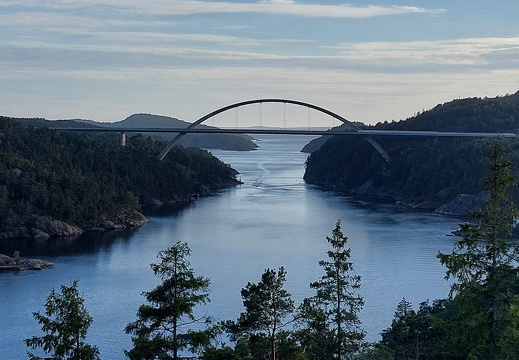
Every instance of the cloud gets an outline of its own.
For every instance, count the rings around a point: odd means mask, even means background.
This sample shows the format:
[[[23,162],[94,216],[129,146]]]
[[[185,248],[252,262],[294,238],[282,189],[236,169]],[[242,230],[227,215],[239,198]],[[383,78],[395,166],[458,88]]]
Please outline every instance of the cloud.
[[[375,5],[357,6],[346,4],[339,5],[325,4],[300,4],[290,0],[268,0],[246,3],[198,1],[176,1],[154,0],[145,1],[137,0],[58,0],[50,2],[46,2],[31,0],[21,0],[16,2],[12,1],[5,1],[0,3],[0,7],[10,7],[16,9],[22,9],[26,8],[34,9],[72,10],[103,8],[125,13],[132,12],[141,14],[164,15],[212,14],[221,13],[258,13],[320,18],[365,18],[394,15],[421,13],[437,14],[443,12],[443,9],[429,9],[411,6],[383,6]]]
[[[443,11],[440,9],[427,9],[418,7],[402,6],[380,6],[370,5],[366,6],[340,5],[316,4],[299,4],[289,0],[268,0],[256,3],[240,3],[218,2],[190,1],[177,1],[166,4],[158,2],[148,8],[148,12],[160,11],[175,14],[227,13],[259,13],[307,17],[342,18],[364,18],[415,13],[437,13]]]
[[[262,0],[264,1],[260,1],[260,3],[273,4],[293,4],[296,2],[292,0]]]
[[[306,43],[297,51],[281,51],[289,45],[291,40],[271,40],[215,34],[182,34],[151,32],[100,31],[91,34],[77,30],[74,36],[88,38],[88,43],[45,43],[29,37],[23,44],[19,41],[4,45],[0,64],[5,70],[31,68],[50,69],[103,70],[110,71],[116,68],[159,68],[168,69],[173,66],[180,68],[198,67],[203,68],[246,66],[253,68],[295,67],[339,72],[348,71],[370,72],[384,74],[454,73],[470,73],[486,69],[516,69],[518,65],[519,37],[493,38],[474,38],[428,41],[386,42],[344,43],[335,46],[319,47],[315,43],[310,46]],[[299,49],[299,44],[295,41],[294,47]]]
[[[511,65],[517,66],[516,57],[519,46],[519,37],[504,37],[502,38],[474,38],[443,40],[425,41],[381,42],[344,43],[332,48],[338,50],[340,55],[345,61],[384,66],[391,72],[392,64],[401,67],[406,66],[427,67],[431,65],[462,66],[482,67],[491,65],[497,68],[505,68]]]

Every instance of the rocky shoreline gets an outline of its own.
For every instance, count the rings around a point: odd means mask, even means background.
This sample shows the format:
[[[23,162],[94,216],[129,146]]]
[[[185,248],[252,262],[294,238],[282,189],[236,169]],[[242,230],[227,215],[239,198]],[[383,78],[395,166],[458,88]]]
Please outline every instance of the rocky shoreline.
[[[59,220],[53,219],[48,216],[31,215],[23,219],[11,219],[0,233],[0,240],[15,239],[45,239],[59,237],[75,237],[89,231],[105,231],[135,227],[141,226],[148,222],[145,216],[139,212],[134,210],[130,211],[125,211],[112,219],[105,218],[99,226],[83,229]]]
[[[115,216],[103,218],[97,226],[83,228],[49,217],[51,216],[31,215],[9,219],[4,227],[0,232],[0,241],[11,239],[43,239],[65,237],[76,237],[86,232],[101,232],[122,229],[139,227],[147,223],[148,219],[141,212],[134,210],[124,210]],[[146,208],[166,206],[176,204],[188,204],[200,198],[216,195],[210,187],[202,187],[200,193],[184,196],[178,196],[165,202],[151,197],[143,197],[141,200],[141,207]],[[243,183],[237,180],[236,181],[218,184],[213,187],[217,190],[233,187]]]
[[[22,260],[18,258],[12,258],[6,255],[0,254],[0,271],[14,271],[37,270],[41,270],[45,268],[53,267],[54,265],[52,263],[42,260],[38,259],[34,259]]]
[[[479,210],[488,197],[483,193],[477,194],[459,194],[448,202],[428,201],[408,201],[402,200],[403,195],[396,192],[390,189],[373,186],[372,181],[368,180],[364,185],[347,192],[349,194],[356,197],[360,197],[377,201],[391,202],[396,204],[414,209],[428,211],[443,215],[452,216],[460,216],[462,217],[470,215]]]

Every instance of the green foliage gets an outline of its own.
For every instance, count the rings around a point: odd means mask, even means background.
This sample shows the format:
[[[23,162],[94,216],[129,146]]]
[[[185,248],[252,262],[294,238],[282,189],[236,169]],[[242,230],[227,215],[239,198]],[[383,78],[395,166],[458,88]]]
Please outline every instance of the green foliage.
[[[367,190],[367,195],[383,196],[393,200],[403,200],[409,203],[419,203],[428,202],[434,207],[449,201],[459,194],[478,194],[488,173],[484,159],[491,153],[493,145],[496,141],[502,145],[507,156],[514,162],[519,162],[519,142],[515,139],[411,138],[397,137],[381,137],[376,139],[391,157],[391,162],[387,164],[365,139],[345,137],[333,137],[308,158],[306,172],[304,177],[306,182],[342,191],[363,193]],[[456,132],[515,132],[519,125],[519,93],[513,96],[491,99],[467,99],[453,101],[436,107],[404,121],[388,123],[379,123],[371,128],[377,130],[412,130]],[[516,190],[515,198],[519,197]]]
[[[28,128],[8,118],[0,118],[0,232],[10,225],[23,224],[32,215],[44,215],[86,228],[102,227],[107,219],[112,220],[139,209],[150,199],[157,199],[163,202],[175,202],[189,199],[192,195],[237,184],[235,171],[205,151],[196,149],[174,148],[162,162],[156,157],[164,144],[141,136],[132,137],[129,146],[124,147],[107,144],[95,137],[40,128]]]
[[[42,331],[46,334],[41,337],[33,337],[25,340],[26,345],[32,349],[41,348],[46,354],[50,353],[57,360],[94,360],[99,359],[99,352],[97,347],[89,345],[84,342],[88,329],[94,319],[88,313],[84,306],[84,300],[79,294],[77,287],[78,281],[76,280],[69,286],[61,285],[61,292],[57,294],[56,290],[52,290],[45,303],[45,311],[43,314],[38,312],[33,313],[34,317],[42,326]],[[31,360],[36,360],[41,358],[29,352],[28,355]]]
[[[393,360],[393,357],[389,351],[389,350],[379,343],[373,343],[375,344],[370,344],[365,348],[364,348],[362,352],[358,354],[353,357],[354,360]]]
[[[226,346],[226,347],[219,349],[214,348],[206,349],[202,355],[201,358],[203,360],[239,360],[243,359],[237,354],[235,350],[230,347]]]
[[[343,359],[350,358],[362,349],[365,333],[360,327],[360,322],[358,314],[364,304],[364,299],[356,293],[360,287],[361,277],[354,274],[353,265],[350,260],[351,254],[351,249],[346,247],[348,238],[342,233],[340,220],[338,220],[331,236],[326,238],[331,248],[327,253],[329,260],[323,260],[319,262],[325,273],[318,281],[309,285],[317,291],[314,297],[305,299],[300,307],[298,316],[301,327],[299,334],[300,340],[306,351],[313,355],[315,359]]]
[[[20,265],[21,262],[20,251],[14,251],[13,256],[13,257],[15,261],[16,265]]]
[[[152,290],[143,294],[149,303],[140,306],[137,313],[138,320],[131,323],[125,328],[126,333],[133,335],[132,340],[134,347],[130,350],[125,352],[128,357],[133,360],[153,359],[157,357],[161,359],[179,359],[179,351],[186,350],[197,352],[209,343],[214,334],[215,329],[210,326],[212,321],[208,316],[195,317],[194,310],[196,306],[206,304],[209,300],[208,295],[209,279],[199,276],[195,276],[187,257],[191,255],[191,251],[186,243],[178,243],[158,254],[161,263],[151,264],[153,271],[162,281],[159,285]],[[191,325],[200,324],[204,326],[204,330],[192,330]]]
[[[483,356],[489,359],[504,359],[507,351],[499,345],[503,335],[510,336],[507,324],[517,298],[515,288],[519,274],[518,268],[519,252],[516,246],[509,241],[517,212],[508,191],[514,181],[511,171],[512,163],[504,158],[503,150],[499,147],[495,147],[490,162],[490,174],[485,183],[485,190],[489,196],[481,211],[475,214],[476,224],[462,224],[459,230],[461,237],[451,254],[438,253],[441,264],[447,267],[446,279],[453,278],[457,280],[452,286],[451,293],[457,295],[461,319],[468,324],[467,330],[473,332],[475,336],[467,347],[471,356],[479,357]]]
[[[435,300],[431,306],[427,302],[421,303],[418,311],[414,311],[409,303],[404,300],[400,303],[391,326],[382,332],[382,346],[390,352],[392,359],[449,360],[483,359],[487,360],[519,360],[518,306],[519,302],[519,253],[515,244],[509,240],[516,217],[516,210],[508,191],[514,180],[511,174],[511,163],[505,159],[503,150],[496,145],[490,159],[489,175],[485,181],[485,190],[488,195],[488,200],[480,211],[475,214],[474,223],[460,225],[459,238],[450,254],[438,253],[439,261],[447,268],[446,278],[455,280],[451,287],[450,297],[446,300]]]
[[[415,311],[410,303],[404,299],[398,305],[391,326],[382,331],[381,349],[391,355],[390,359],[412,360],[416,359],[429,360],[438,360],[443,359],[443,354],[442,345],[445,338],[445,332],[440,325],[440,316],[444,316],[447,301],[439,300],[434,301],[432,305],[427,301],[421,303],[418,311]]]
[[[246,311],[241,313],[236,322],[229,322],[228,326],[232,334],[231,339],[238,342],[237,348],[247,347],[251,359],[268,359],[273,360],[284,358],[280,356],[281,349],[287,349],[287,345],[291,340],[289,335],[281,330],[289,323],[285,319],[294,311],[294,304],[289,293],[283,288],[286,276],[286,272],[282,266],[277,272],[273,269],[266,269],[258,284],[248,283],[241,293]]]

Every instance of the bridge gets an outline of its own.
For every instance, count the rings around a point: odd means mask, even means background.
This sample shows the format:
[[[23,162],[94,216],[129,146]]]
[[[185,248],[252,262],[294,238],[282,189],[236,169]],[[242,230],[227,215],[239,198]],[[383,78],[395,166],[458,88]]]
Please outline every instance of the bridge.
[[[372,136],[434,137],[465,137],[480,138],[497,137],[514,138],[519,136],[513,133],[479,133],[457,132],[422,131],[376,130],[364,130],[359,128],[354,124],[343,117],[327,109],[308,103],[300,101],[285,99],[266,98],[245,101],[232,104],[221,108],[207,114],[185,128],[132,128],[110,127],[75,128],[69,127],[58,127],[52,128],[57,130],[91,132],[118,132],[122,134],[122,143],[125,144],[125,133],[139,133],[143,132],[152,133],[177,133],[177,136],[173,138],[161,152],[158,157],[161,161],[176,143],[185,135],[189,133],[215,133],[238,134],[279,134],[292,135],[345,136],[362,136],[376,149],[386,162],[390,162],[390,157]],[[198,125],[219,114],[229,110],[253,104],[261,104],[263,103],[276,103],[291,104],[304,107],[318,111],[334,118],[340,121],[344,124],[346,129],[330,131],[326,130],[314,130],[310,129],[304,130],[291,129],[226,128],[197,128]]]

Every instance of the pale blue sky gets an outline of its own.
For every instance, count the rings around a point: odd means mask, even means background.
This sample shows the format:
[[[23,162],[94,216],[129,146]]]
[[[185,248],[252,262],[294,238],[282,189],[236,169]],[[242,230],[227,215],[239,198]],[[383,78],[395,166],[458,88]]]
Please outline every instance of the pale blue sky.
[[[49,119],[84,118],[102,121],[117,121],[137,112],[153,113],[193,121],[216,109],[236,102],[259,98],[283,98],[309,102],[329,109],[349,119],[369,123],[407,118],[416,112],[459,97],[491,97],[519,91],[519,0],[483,1],[353,1],[265,0],[261,1],[85,0],[0,0],[0,115],[26,117],[45,117]],[[241,115],[240,123],[254,120]]]

